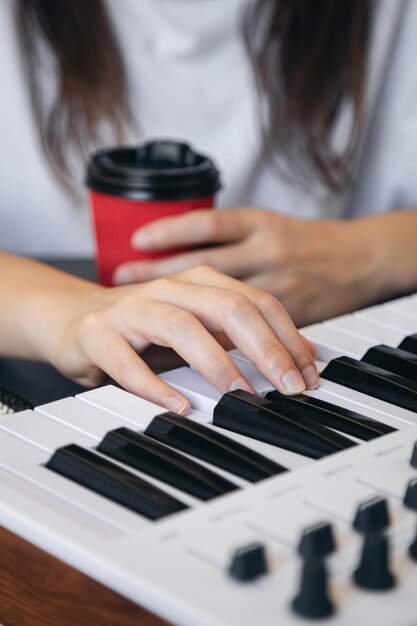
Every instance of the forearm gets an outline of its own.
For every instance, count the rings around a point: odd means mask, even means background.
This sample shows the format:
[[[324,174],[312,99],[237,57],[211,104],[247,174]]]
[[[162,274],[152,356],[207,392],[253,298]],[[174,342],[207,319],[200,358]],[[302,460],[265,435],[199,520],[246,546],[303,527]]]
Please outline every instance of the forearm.
[[[380,299],[410,292],[417,291],[417,209],[406,210],[393,212],[382,216],[374,216],[361,219],[357,223],[366,222],[366,227],[373,250],[375,261],[374,265],[376,274],[375,278],[377,294]]]
[[[89,290],[93,291],[100,288],[93,284],[34,261],[0,253],[0,355],[38,360],[51,360],[49,339],[56,334],[58,327],[62,328],[63,312],[68,312],[75,306],[76,296]]]

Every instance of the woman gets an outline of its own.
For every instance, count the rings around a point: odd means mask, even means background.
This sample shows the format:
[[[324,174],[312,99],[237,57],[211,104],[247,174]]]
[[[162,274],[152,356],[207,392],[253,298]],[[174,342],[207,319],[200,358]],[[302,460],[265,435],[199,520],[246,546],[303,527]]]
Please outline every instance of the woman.
[[[417,185],[414,173],[416,80],[415,70],[417,1],[355,0],[345,3],[328,0],[204,0],[191,3],[180,0],[115,0],[82,2],[75,0],[15,0],[0,7],[2,99],[0,105],[0,131],[7,149],[0,157],[1,186],[0,248],[28,255],[92,255],[91,224],[82,187],[84,153],[98,145],[166,136],[187,140],[216,159],[224,174],[225,190],[219,202],[233,211],[195,214],[156,224],[136,234],[132,245],[149,249],[188,243],[203,248],[167,261],[129,265],[116,274],[117,283],[143,281],[205,263],[280,297],[299,325],[354,309],[417,288],[416,228]],[[66,194],[68,186],[79,198]]]
[[[237,207],[233,211],[217,213],[205,212],[162,221],[136,233],[132,245],[145,250],[162,250],[173,245],[190,245],[202,248],[167,261],[126,265],[116,275],[119,282],[143,281],[204,263],[278,296],[298,324],[303,325],[347,312],[417,288],[417,248],[414,241],[417,230],[417,189],[415,172],[417,128],[417,73],[411,60],[416,54],[417,2],[355,1],[350,3],[296,0],[257,0],[246,17],[246,32],[254,70],[266,116],[266,140],[260,148],[252,124],[243,141],[235,140],[229,156],[236,151],[244,177],[234,198],[231,189],[223,201]],[[243,117],[243,103],[235,110]],[[243,131],[242,119],[234,135]],[[230,177],[237,175],[230,165]]]
[[[281,297],[299,324],[332,315],[415,286],[414,210],[382,215],[391,209],[413,207],[414,177],[396,162],[408,162],[413,145],[410,106],[414,85],[410,51],[414,45],[415,3],[381,0],[375,5],[362,0],[334,4],[333,0],[256,0],[207,0],[191,3],[180,0],[143,1],[17,0],[0,5],[0,73],[3,83],[0,105],[0,131],[5,149],[0,156],[0,250],[37,256],[85,256],[93,253],[90,219],[82,187],[84,155],[94,148],[118,141],[136,141],[162,135],[189,140],[203,151],[214,156],[224,172],[225,189],[221,205],[239,207],[231,211],[197,214],[197,221],[167,221],[135,235],[133,245],[151,248],[188,240],[194,245],[218,243],[216,249],[205,248],[165,261],[120,268],[117,282],[140,281],[199,264],[203,260],[245,280],[246,288],[205,270],[125,290],[104,291],[15,258],[2,256],[3,286],[14,294],[14,305],[2,309],[4,351],[49,359],[69,376],[91,383],[103,368],[128,388],[166,405],[173,392],[152,379],[152,392],[139,388],[123,364],[136,358],[130,348],[139,350],[153,340],[175,345],[175,332],[156,336],[154,330],[122,323],[125,314],[131,320],[151,298],[153,318],[164,303],[188,312],[212,331],[226,328],[230,306],[222,311],[223,294],[217,292],[209,316],[178,303],[179,283],[195,294],[195,282],[232,292],[234,307],[242,292],[256,318],[241,330],[256,343],[241,347],[254,358],[260,346],[274,357],[261,368],[282,390],[293,391],[318,383],[311,356],[281,310],[273,319],[264,309],[264,295],[252,288],[258,285]],[[228,388],[241,375],[205,334],[212,368],[202,367],[215,383]],[[27,317],[19,304],[28,287],[42,331],[31,327],[16,344],[16,318],[21,329]],[[382,214],[341,223],[334,220],[368,213]],[[195,344],[186,356],[198,366]],[[107,341],[89,343],[89,336],[105,336]],[[57,328],[49,342],[45,340],[48,327]],[[269,210],[240,208],[244,203]],[[276,354],[284,355],[283,364],[277,365]],[[287,387],[282,376],[292,371]],[[382,146],[384,136],[391,147],[389,151]],[[186,411],[185,399],[174,394]],[[120,358],[110,359],[115,347]],[[263,96],[258,102],[256,82]],[[136,373],[144,366],[136,359]],[[394,175],[384,176],[392,165]],[[54,293],[61,293],[58,307]],[[304,371],[303,382],[296,371]]]

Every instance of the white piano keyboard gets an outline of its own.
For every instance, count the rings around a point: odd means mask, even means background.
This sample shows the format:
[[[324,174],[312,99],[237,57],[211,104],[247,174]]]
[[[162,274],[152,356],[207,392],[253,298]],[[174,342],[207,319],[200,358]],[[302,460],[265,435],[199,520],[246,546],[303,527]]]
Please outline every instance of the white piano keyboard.
[[[176,369],[161,376],[189,396],[194,408],[188,418],[180,418],[111,385],[22,412],[0,418],[0,524],[173,623],[186,626],[292,626],[314,622],[345,626],[370,622],[383,626],[414,626],[417,622],[417,457],[417,375],[417,337],[417,296],[413,296],[305,328],[303,332],[317,346],[323,377],[320,389],[306,392],[302,398],[287,400],[276,394],[263,399],[273,388],[237,350],[231,353],[258,393],[258,399],[239,392],[222,397],[199,373],[188,368]]]

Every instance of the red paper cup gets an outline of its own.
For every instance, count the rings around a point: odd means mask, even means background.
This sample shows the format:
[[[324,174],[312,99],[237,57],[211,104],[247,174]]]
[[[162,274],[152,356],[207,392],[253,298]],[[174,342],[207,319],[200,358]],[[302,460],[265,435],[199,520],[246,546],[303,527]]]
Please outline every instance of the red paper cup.
[[[132,248],[131,239],[134,232],[147,223],[164,217],[181,214],[192,210],[213,207],[215,194],[220,187],[219,173],[212,161],[203,155],[195,153],[188,145],[167,141],[157,141],[135,148],[121,148],[102,151],[92,156],[87,169],[87,184],[90,189],[90,196],[96,240],[96,256],[100,283],[111,287],[113,274],[118,266],[128,261],[158,259],[185,250],[177,248],[160,252],[146,252]]]

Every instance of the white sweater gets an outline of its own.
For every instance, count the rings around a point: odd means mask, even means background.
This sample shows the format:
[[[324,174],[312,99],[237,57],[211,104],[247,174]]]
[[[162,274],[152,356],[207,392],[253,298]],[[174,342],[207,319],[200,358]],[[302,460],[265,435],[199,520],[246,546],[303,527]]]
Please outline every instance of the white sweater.
[[[367,83],[365,123],[361,139],[362,148],[354,187],[343,195],[323,197],[289,183],[266,159],[262,149],[258,106],[251,69],[241,35],[240,24],[247,0],[107,0],[126,63],[132,108],[142,130],[132,141],[162,137],[176,138],[188,141],[197,149],[213,157],[222,172],[224,188],[219,197],[220,207],[255,206],[306,218],[344,218],[417,206],[417,0],[374,0],[375,11]],[[93,240],[87,199],[82,180],[83,163],[79,163],[81,200],[75,204],[55,179],[41,149],[31,111],[18,48],[14,21],[16,0],[1,0],[0,8],[0,249],[37,256],[92,256]],[[42,78],[46,91],[54,89],[54,76],[45,69]]]

